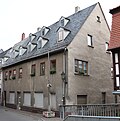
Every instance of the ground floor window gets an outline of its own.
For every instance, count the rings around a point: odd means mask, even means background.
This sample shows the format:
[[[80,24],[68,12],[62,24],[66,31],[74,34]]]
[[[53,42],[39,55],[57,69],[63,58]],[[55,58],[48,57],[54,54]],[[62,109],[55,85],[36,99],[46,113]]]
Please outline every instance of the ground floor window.
[[[77,104],[87,104],[87,95],[77,95]]]
[[[35,100],[34,107],[37,107],[40,108],[38,107],[42,108],[43,106],[43,93],[36,92],[35,94],[34,92],[34,98]]]
[[[50,104],[52,109],[56,109],[56,96],[53,92],[53,95],[51,92],[50,97]]]
[[[23,105],[26,106],[31,106],[31,93],[28,92],[24,92],[24,96]]]
[[[14,104],[15,102],[15,93],[14,92],[10,92],[9,95],[9,102],[10,104]]]

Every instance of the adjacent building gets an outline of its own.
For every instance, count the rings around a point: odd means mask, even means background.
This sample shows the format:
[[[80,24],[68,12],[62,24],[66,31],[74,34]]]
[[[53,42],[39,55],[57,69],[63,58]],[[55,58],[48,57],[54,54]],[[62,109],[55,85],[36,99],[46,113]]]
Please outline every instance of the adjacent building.
[[[120,6],[117,7],[112,9],[111,8],[110,12],[112,15],[112,24],[111,33],[109,45],[109,50],[111,51],[113,56],[112,55],[113,63],[113,75],[114,85],[114,89],[113,94],[117,94],[116,95],[116,102],[119,101],[117,98],[119,98],[120,92]]]
[[[55,23],[47,27],[38,28],[36,33],[32,34],[32,32],[27,38],[23,32],[22,36],[22,40],[16,44],[7,52],[5,56],[8,57],[2,67],[3,74],[4,88],[3,92],[4,94],[4,101],[6,106],[22,109],[30,109],[35,110],[46,109],[50,108],[53,110],[59,110],[59,105],[64,103],[69,104],[95,104],[114,103],[114,96],[112,95],[113,87],[113,82],[111,78],[111,74],[110,70],[111,66],[111,54],[107,51],[110,34],[110,30],[100,5],[101,4],[97,3],[80,11],[77,6],[75,13],[67,17],[62,17]]]

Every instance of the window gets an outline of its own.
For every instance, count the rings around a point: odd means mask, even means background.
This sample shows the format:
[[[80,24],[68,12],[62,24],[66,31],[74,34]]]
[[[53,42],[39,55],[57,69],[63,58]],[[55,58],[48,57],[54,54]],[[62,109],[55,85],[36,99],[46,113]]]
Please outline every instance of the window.
[[[70,30],[66,29],[62,27],[61,26],[58,30],[58,40],[56,41],[60,42],[64,40],[65,40],[66,37],[70,34]]]
[[[120,87],[120,80],[119,76],[120,78],[119,65],[119,53],[115,53],[114,56],[114,61],[115,65],[114,66],[115,70],[114,68],[115,74],[115,82],[116,80],[115,84],[116,82],[116,87]]]
[[[31,93],[28,92],[24,92],[24,96],[23,105],[26,106],[31,106]]]
[[[75,73],[81,75],[88,75],[88,62],[80,60],[75,59]]]
[[[77,104],[87,104],[87,95],[77,95]]]
[[[111,78],[113,78],[113,72],[114,74],[113,70],[113,67],[111,67]]]
[[[10,92],[9,95],[9,102],[10,104],[14,104],[15,102],[15,93],[14,92]]]
[[[108,52],[108,48],[109,44],[107,41],[105,44],[106,51]]]
[[[41,77],[43,75],[45,75],[45,62],[41,63],[40,64],[40,73]]]
[[[59,38],[58,42],[65,40],[64,39],[64,30],[60,30],[58,33],[58,38]]]
[[[9,74],[9,80],[13,79],[12,78],[12,71],[10,69]]]
[[[101,23],[100,17],[98,15],[97,18],[97,22]]]
[[[65,24],[64,20],[65,21],[63,18],[61,21],[61,26],[64,26]]]
[[[16,68],[15,70],[14,68],[13,73],[12,79],[16,79]]]
[[[20,47],[19,54],[20,56],[24,54],[26,51],[26,49],[22,47]]]
[[[42,29],[42,36],[46,35],[45,34],[45,29],[46,28]]]
[[[93,45],[92,36],[90,35],[87,36],[88,46],[93,47]]]
[[[19,68],[19,78],[22,78],[22,72],[23,72],[22,68]]]
[[[56,60],[51,60],[50,63],[50,74],[52,74],[56,73]]]
[[[43,93],[35,92],[34,95],[35,102],[34,103],[34,107],[43,108],[43,103],[44,105],[43,98]]]
[[[36,64],[33,64],[31,67],[31,76],[35,76],[36,68]]]
[[[105,104],[106,102],[106,92],[102,92],[102,104]]]
[[[50,104],[52,109],[56,109],[56,94],[52,93],[50,95]]]
[[[5,80],[7,80],[8,76],[8,71],[6,71],[5,74]]]

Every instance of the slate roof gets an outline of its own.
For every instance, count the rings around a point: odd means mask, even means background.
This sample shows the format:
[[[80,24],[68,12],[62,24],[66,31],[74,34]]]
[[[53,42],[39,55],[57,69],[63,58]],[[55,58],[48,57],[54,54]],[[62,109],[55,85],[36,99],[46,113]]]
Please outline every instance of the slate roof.
[[[30,53],[26,52],[25,54],[21,56],[17,56],[17,57],[13,59],[14,58],[9,58],[7,62],[2,66],[5,67],[6,67],[10,65],[15,64],[19,62],[24,61],[28,59],[30,59],[41,56],[42,55],[44,55],[48,53],[48,49],[50,53],[51,52],[58,51],[62,49],[63,49],[67,46],[69,45],[76,35],[88,17],[91,13],[92,11],[98,3],[95,4],[84,9],[79,11],[68,17],[66,18],[70,21],[65,25],[67,26],[63,27],[65,29],[70,31],[69,35],[66,37],[64,41],[58,43],[57,41],[58,39],[58,30],[61,26],[60,24],[60,20],[53,24],[49,26],[48,25],[49,30],[47,34],[44,36],[42,37],[44,38],[48,39],[48,41],[44,47],[39,49],[37,49],[37,45],[36,44],[36,48],[32,51]],[[29,36],[27,39],[23,40],[18,43],[14,45],[12,49],[17,48],[17,50],[20,46],[24,46],[25,43],[27,47],[28,42],[30,41]],[[42,30],[39,31],[33,34],[37,36],[36,37],[33,41],[34,45],[35,43],[37,44],[37,42],[40,36],[41,36],[42,38],[41,32]]]

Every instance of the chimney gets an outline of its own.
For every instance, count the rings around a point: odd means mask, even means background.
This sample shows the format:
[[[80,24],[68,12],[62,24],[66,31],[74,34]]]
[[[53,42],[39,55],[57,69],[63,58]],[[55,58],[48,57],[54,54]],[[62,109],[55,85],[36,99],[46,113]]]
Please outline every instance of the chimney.
[[[25,39],[25,33],[22,33],[21,41]]]
[[[75,13],[77,13],[80,9],[79,5],[78,7],[77,5],[75,8]]]

